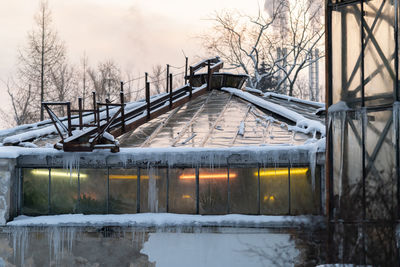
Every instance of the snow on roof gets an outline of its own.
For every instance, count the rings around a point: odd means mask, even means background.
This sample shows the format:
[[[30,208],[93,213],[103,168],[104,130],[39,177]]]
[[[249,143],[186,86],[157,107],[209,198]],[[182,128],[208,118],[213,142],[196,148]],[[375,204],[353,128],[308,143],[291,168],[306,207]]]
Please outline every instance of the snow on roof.
[[[245,100],[259,107],[263,108],[272,112],[273,113],[288,119],[296,124],[295,126],[290,126],[288,130],[298,131],[306,134],[311,133],[316,137],[316,133],[320,133],[323,137],[325,136],[326,128],[321,122],[305,118],[304,116],[298,113],[264,99],[256,96],[247,92],[233,88],[222,88],[222,90],[228,92]]]
[[[266,92],[265,94],[264,92],[264,97],[274,97],[284,99],[288,101],[291,101],[305,104],[313,106],[320,108],[325,108],[325,103],[318,102],[307,100],[300,99],[298,98],[280,94],[270,92]]]
[[[279,145],[301,145],[307,143],[311,139],[325,136],[325,126],[321,123],[322,119],[316,116],[309,116],[315,112],[304,113],[301,105],[311,105],[315,107],[323,106],[323,104],[270,93],[266,95],[275,99],[266,99],[258,90],[253,90],[258,96],[232,88],[223,88],[222,91],[214,90],[189,102],[182,106],[144,124],[134,131],[128,132],[118,138],[122,147],[208,147],[216,148],[221,147]],[[60,138],[57,134],[56,128],[48,120],[34,124],[24,125],[11,129],[0,131],[0,143],[9,143],[27,147],[49,147],[58,142]],[[126,109],[130,110],[145,105],[145,101],[141,100],[136,102],[127,103]],[[93,113],[86,113],[83,119],[85,124],[93,121]],[[290,105],[282,106],[276,99],[290,101]],[[110,109],[110,117],[116,112],[118,108]],[[72,123],[77,125],[79,119],[74,117]],[[151,98],[155,99],[166,94],[160,94]],[[103,111],[100,116],[105,117],[107,112]],[[61,118],[64,124],[68,123],[65,118]],[[269,117],[263,110],[271,112]],[[279,118],[284,118],[289,121],[283,121]]]

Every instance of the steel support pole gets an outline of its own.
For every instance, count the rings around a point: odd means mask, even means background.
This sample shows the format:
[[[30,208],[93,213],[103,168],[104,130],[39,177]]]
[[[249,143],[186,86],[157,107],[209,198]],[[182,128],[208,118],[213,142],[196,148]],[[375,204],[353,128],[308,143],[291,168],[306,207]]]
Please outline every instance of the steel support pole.
[[[48,168],[48,214],[51,214],[51,168]]]
[[[140,169],[138,166],[137,171],[137,201],[136,199],[137,203],[137,213],[140,213],[140,196],[141,192],[140,187]]]
[[[195,168],[196,182],[196,214],[199,214],[199,167],[197,167]]]
[[[184,83],[187,84],[187,80],[189,79],[187,79],[188,69],[188,57],[185,57],[185,76]]]
[[[79,129],[82,130],[83,128],[83,124],[82,109],[83,111],[82,99],[80,96],[78,99],[79,118]]]
[[[170,66],[171,65],[167,64],[166,69],[166,91],[168,94],[169,90],[169,82],[170,70]]]
[[[365,125],[369,122],[367,122],[366,114],[367,110],[365,108],[365,88],[364,84],[365,76],[365,46],[364,39],[365,41],[364,26],[365,28],[364,11],[364,0],[361,0],[361,10],[360,14],[361,18],[361,37],[360,35],[361,41],[361,98],[362,104],[361,102],[362,124],[362,208],[363,206],[362,215],[362,220],[365,221],[366,219],[366,165],[365,167],[366,159],[366,148],[365,144],[366,140],[366,129]]]
[[[400,101],[399,96],[399,58],[398,54],[399,46],[399,35],[398,37],[399,31],[399,5],[398,0],[394,1],[395,12],[394,29],[395,51],[395,77],[396,75],[394,90],[395,90],[394,94],[396,102]],[[396,151],[396,167],[397,189],[397,211],[396,209],[397,216],[397,220],[400,220],[400,153],[400,149],[399,118],[393,117],[393,122],[394,122],[392,127],[395,127]],[[399,115],[399,110],[397,112],[393,112],[393,116],[395,114]],[[397,103],[396,107],[392,107],[398,109],[399,109],[398,103]]]
[[[230,171],[229,164],[227,164],[227,173],[228,177],[227,192],[227,214],[231,213],[230,212]]]
[[[150,100],[150,84],[148,81],[146,84],[146,104],[147,116],[147,120],[150,120],[151,111]]]

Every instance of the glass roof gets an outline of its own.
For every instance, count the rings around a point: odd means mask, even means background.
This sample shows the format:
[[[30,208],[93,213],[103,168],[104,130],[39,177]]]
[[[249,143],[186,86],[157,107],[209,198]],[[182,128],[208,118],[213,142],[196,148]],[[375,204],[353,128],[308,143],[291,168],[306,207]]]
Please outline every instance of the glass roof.
[[[291,144],[296,145],[304,144],[311,136],[296,132],[288,131],[286,122],[280,121],[251,104],[237,97],[225,92],[217,90],[214,90],[209,93],[193,100],[180,107],[165,114],[141,126],[134,131],[125,134],[118,138],[121,146],[122,147],[225,147],[242,146]]]

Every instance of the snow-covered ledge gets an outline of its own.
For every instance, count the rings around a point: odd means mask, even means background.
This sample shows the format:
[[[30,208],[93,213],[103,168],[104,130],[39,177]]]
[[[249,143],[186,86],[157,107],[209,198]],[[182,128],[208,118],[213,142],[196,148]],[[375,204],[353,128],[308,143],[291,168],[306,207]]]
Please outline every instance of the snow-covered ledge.
[[[325,138],[308,144],[296,146],[285,146],[281,145],[273,146],[249,146],[225,148],[122,148],[119,153],[112,153],[107,151],[81,152],[64,152],[53,149],[41,148],[0,147],[0,158],[13,158],[17,159],[17,166],[22,167],[54,167],[69,168],[78,166],[102,168],[107,167],[120,167],[125,168],[141,166],[174,166],[191,167],[195,166],[214,167],[230,165],[237,165],[256,166],[260,164],[264,166],[293,165],[324,165]]]
[[[323,216],[276,216],[254,215],[228,214],[230,215],[193,215],[183,214],[161,213],[142,213],[140,214],[98,215],[71,214],[33,217],[23,216],[19,216],[7,224],[9,226],[120,226],[143,227],[179,227],[183,226],[200,227],[256,227],[297,227],[307,225],[319,224],[324,222]]]
[[[13,188],[16,187],[16,179],[11,179],[15,176],[15,172],[16,160],[14,159],[0,159],[0,225],[5,225],[8,220],[10,220],[14,212],[15,206],[15,199],[12,192],[14,192]]]

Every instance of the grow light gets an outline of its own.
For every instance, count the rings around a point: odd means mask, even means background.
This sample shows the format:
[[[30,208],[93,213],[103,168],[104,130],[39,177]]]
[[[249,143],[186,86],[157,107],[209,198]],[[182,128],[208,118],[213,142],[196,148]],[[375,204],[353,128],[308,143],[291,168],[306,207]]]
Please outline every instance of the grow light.
[[[137,179],[137,175],[109,175],[109,179],[122,180],[126,180],[135,179],[133,180]],[[149,179],[149,176],[147,175],[142,175],[141,174],[140,179]],[[158,176],[157,176],[153,178],[158,178]]]
[[[199,174],[199,180],[212,179],[227,179],[228,177],[228,173],[224,172],[225,173],[203,173]],[[179,176],[179,179],[188,180],[192,179],[196,179],[196,175],[194,174],[183,174]],[[238,177],[236,173],[229,173],[229,179]]]
[[[52,168],[51,173],[51,177],[68,178],[78,178],[78,172],[71,172],[67,171],[53,170]],[[36,176],[47,176],[49,175],[49,171],[47,170],[43,170],[35,169],[31,171],[32,174]],[[88,175],[83,173],[80,173],[79,178],[87,178]]]
[[[289,175],[288,168],[284,168],[286,169],[276,169],[270,170],[260,171],[260,177],[268,177],[283,176],[287,176]],[[309,168],[291,168],[290,170],[290,174],[293,175],[304,175],[307,173],[308,169]],[[254,176],[258,176],[258,172],[254,172]]]

